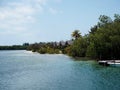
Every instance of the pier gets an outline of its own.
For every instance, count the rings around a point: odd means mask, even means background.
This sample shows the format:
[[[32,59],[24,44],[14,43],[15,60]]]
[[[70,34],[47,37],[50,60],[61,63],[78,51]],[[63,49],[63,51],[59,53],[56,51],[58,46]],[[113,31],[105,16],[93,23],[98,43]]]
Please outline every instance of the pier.
[[[120,60],[99,60],[98,62],[100,65],[107,66],[120,66]]]

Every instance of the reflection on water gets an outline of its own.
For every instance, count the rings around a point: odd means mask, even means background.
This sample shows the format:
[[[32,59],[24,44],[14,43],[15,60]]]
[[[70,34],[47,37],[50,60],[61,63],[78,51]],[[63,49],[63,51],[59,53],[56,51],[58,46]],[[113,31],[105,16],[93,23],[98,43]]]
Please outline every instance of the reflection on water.
[[[106,67],[100,66],[94,61],[76,61],[69,57],[61,54],[57,55],[48,55],[50,54],[41,55],[39,54],[26,51],[0,51],[0,90],[120,90],[120,67]]]

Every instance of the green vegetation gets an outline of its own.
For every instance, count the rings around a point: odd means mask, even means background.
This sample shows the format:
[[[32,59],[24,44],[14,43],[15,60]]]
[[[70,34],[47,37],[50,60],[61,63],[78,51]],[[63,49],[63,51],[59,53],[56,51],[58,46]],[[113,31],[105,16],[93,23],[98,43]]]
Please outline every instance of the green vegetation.
[[[105,15],[101,15],[99,18],[99,22],[91,28],[88,34],[83,36],[81,34],[79,30],[75,30],[71,35],[73,38],[73,39],[68,41],[52,42],[46,42],[48,43],[43,42],[31,44],[26,43],[21,46],[20,45],[10,46],[0,46],[0,50],[21,50],[25,49],[30,50],[34,52],[37,52],[43,54],[47,53],[52,54],[57,54],[61,53],[69,55],[73,57],[88,57],[96,59],[119,59],[120,61],[120,15],[116,14],[114,16],[114,20],[113,20],[109,17]]]
[[[75,57],[85,57],[86,56],[87,46],[88,46],[87,42],[87,38],[84,36],[85,37],[81,37],[76,40],[74,40],[73,44],[66,48],[66,51],[68,55]]]
[[[81,32],[80,34],[79,30],[75,30],[72,34],[72,37],[76,40],[81,37]]]
[[[29,50],[30,50],[34,52],[38,52],[42,54],[48,53],[51,54],[55,54],[64,53],[65,55],[66,51],[65,53],[65,48],[69,46],[70,45],[67,40],[66,42],[62,41],[60,41],[62,42],[50,42],[46,43],[44,42],[36,43],[29,45],[30,46],[26,49]]]
[[[99,20],[98,24],[91,28],[91,29],[88,35],[83,36],[78,38],[79,39],[74,40],[74,42],[71,46],[67,48],[68,54],[74,57],[89,57],[97,59],[120,59],[120,15],[116,14],[114,15],[114,19],[113,21],[110,17],[103,15],[102,14],[99,18]]]
[[[29,44],[27,43],[22,44],[24,45],[19,45],[7,46],[0,46],[0,50],[26,50],[28,48]]]

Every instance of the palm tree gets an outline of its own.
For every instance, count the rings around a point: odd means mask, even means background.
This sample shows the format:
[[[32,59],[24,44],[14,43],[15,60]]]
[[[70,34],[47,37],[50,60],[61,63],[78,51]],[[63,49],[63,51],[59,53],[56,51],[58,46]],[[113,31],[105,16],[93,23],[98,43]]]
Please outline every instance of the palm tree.
[[[81,34],[79,30],[76,30],[72,32],[72,37],[75,38],[76,41],[80,36],[81,38]]]

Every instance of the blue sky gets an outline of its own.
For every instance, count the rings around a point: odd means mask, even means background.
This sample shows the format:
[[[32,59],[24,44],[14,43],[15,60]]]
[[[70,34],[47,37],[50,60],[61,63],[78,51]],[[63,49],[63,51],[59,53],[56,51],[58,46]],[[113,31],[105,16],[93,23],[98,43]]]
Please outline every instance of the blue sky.
[[[0,0],[0,45],[4,45],[23,44],[24,42],[35,43],[33,42],[54,41],[67,40],[71,39],[71,33],[76,29],[81,30],[79,31],[83,34],[81,35],[87,34],[91,27],[97,23],[98,21],[98,17],[101,15],[107,15],[113,18],[114,13],[120,14],[120,0]]]

